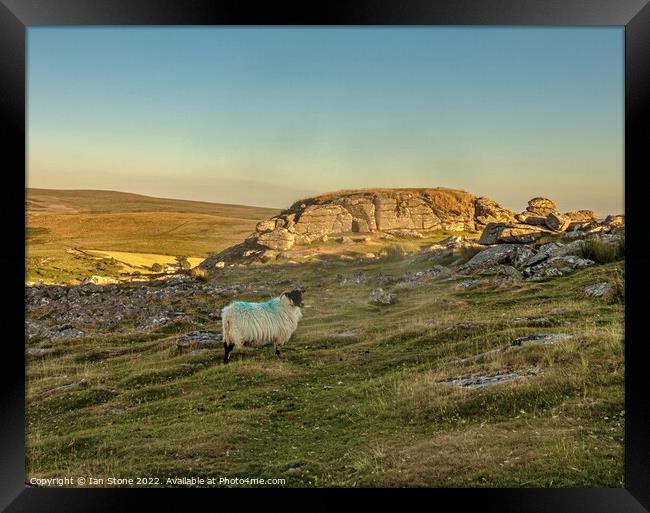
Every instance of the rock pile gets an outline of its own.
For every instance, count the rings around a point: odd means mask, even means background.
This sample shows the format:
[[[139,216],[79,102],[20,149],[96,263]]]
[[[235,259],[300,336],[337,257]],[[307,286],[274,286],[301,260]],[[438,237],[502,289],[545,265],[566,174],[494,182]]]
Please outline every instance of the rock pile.
[[[476,198],[467,192],[444,188],[425,189],[375,189],[344,191],[327,194],[299,201],[275,217],[258,223],[255,232],[242,243],[204,261],[200,266],[206,269],[225,266],[220,262],[267,261],[276,259],[281,253],[316,242],[325,242],[332,240],[338,243],[357,242],[362,243],[374,239],[389,240],[393,238],[421,238],[424,233],[440,230],[457,231],[473,231],[493,219],[512,219],[511,213],[488,198]],[[371,234],[372,238],[367,236],[354,238],[354,234]],[[475,220],[477,207],[481,217],[479,221]]]
[[[600,232],[605,233],[619,233],[624,231],[624,215],[609,216],[604,220],[598,220],[596,214],[590,210],[581,210],[564,213],[558,212],[555,203],[547,198],[537,197],[529,200],[527,210],[514,216],[514,221],[501,221],[491,222],[486,225],[479,240],[480,244],[513,243],[531,243],[546,235],[551,235],[568,231],[584,234]]]

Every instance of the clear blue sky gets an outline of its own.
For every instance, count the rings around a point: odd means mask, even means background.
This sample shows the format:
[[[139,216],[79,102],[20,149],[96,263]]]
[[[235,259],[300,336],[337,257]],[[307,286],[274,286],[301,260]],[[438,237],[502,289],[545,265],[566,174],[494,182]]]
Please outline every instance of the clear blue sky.
[[[603,214],[623,211],[624,28],[218,28],[118,28],[28,28],[28,187],[112,189],[168,197],[283,207],[300,197],[345,188],[380,187],[454,187],[490,197],[515,210],[522,210],[529,198],[540,195],[554,199],[562,209],[591,208]]]

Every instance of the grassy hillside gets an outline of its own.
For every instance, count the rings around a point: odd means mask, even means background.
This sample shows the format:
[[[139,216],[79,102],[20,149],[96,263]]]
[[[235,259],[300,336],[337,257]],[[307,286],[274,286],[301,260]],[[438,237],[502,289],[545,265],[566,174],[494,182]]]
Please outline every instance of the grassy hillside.
[[[304,318],[279,360],[270,347],[235,352],[230,365],[222,365],[223,349],[179,350],[174,342],[179,335],[197,329],[220,330],[219,322],[210,316],[232,298],[204,293],[178,295],[173,306],[195,319],[147,332],[98,333],[76,341],[32,341],[29,346],[56,349],[53,355],[30,359],[27,370],[27,478],[90,475],[101,478],[145,476],[161,479],[184,476],[286,478],[286,486],[583,487],[621,487],[624,479],[624,304],[583,296],[584,286],[615,279],[622,262],[594,266],[558,279],[461,288],[459,277],[414,281],[407,276],[431,266],[408,259],[367,263],[310,263],[227,270],[212,281],[220,286],[239,285],[238,299],[261,300],[297,283],[306,288]],[[464,388],[444,383],[448,379],[518,373],[522,378],[483,388]],[[367,301],[370,290],[388,277],[398,301],[392,306],[372,306]],[[558,344],[521,346],[502,352],[516,338],[539,333],[569,335]],[[47,305],[31,311],[32,319],[44,318]],[[550,320],[540,328],[537,317]]]
[[[241,241],[253,231],[257,222],[277,214],[276,210],[263,208],[157,198],[110,191],[78,191],[27,189],[27,225],[26,240],[27,262],[27,279],[59,282],[85,278],[92,275],[115,276],[122,272],[145,271],[134,263],[141,259],[139,255],[120,260],[94,258],[87,250],[116,251],[126,253],[141,253],[204,258],[211,252],[218,251]]]

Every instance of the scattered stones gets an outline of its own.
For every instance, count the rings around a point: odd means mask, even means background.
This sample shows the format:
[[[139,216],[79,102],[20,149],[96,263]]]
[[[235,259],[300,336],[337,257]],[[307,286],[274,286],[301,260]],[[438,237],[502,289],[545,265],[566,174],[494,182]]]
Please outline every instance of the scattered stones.
[[[571,335],[564,333],[554,333],[550,334],[534,334],[512,340],[510,344],[512,346],[537,345],[548,345],[557,343],[572,337]]]
[[[221,344],[223,341],[223,337],[222,333],[209,332],[205,331],[195,331],[179,337],[176,341],[176,344],[178,348],[188,347],[192,345],[205,346],[211,346]]]
[[[27,340],[37,339],[54,340],[74,339],[83,337],[87,334],[68,323],[66,323],[51,327],[51,328],[37,322],[26,320],[25,327],[25,336]]]
[[[415,230],[399,229],[401,230],[394,230],[390,232],[393,235],[399,238],[423,238],[423,234]]]
[[[50,391],[53,392],[65,392],[73,390],[78,388],[86,383],[86,379],[83,379],[78,382],[63,385],[59,386],[52,390]]]
[[[385,291],[381,287],[373,290],[370,294],[369,298],[369,302],[372,304],[385,306],[394,304],[396,299],[394,295]]]
[[[342,286],[356,285],[360,285],[365,283],[367,279],[365,273],[359,271],[346,275],[340,275],[342,274],[337,275],[337,280],[339,285]]]
[[[513,381],[532,376],[541,372],[537,369],[533,369],[525,372],[517,372],[489,375],[476,375],[442,381],[441,383],[452,386],[457,386],[465,388],[482,388],[496,385],[500,383]]]
[[[26,356],[40,357],[55,353],[57,349],[51,348],[27,348],[26,351]]]
[[[525,316],[523,317],[518,317],[511,320],[509,324],[516,326],[546,327],[552,326],[556,324],[556,322],[546,317],[531,317]]]
[[[467,279],[457,284],[457,288],[462,289],[472,289],[476,287],[481,284],[483,280],[477,279]]]
[[[472,329],[476,328],[480,326],[480,324],[473,322],[467,321],[463,321],[457,323],[452,326],[452,328],[459,329]]]
[[[594,264],[595,262],[589,259],[585,259],[570,255],[568,256],[561,256],[550,258],[534,266],[525,268],[523,273],[526,278],[539,279],[551,277],[559,277]]]
[[[538,252],[523,262],[522,267],[529,267],[534,266],[550,258],[559,256],[572,255],[576,256],[580,255],[584,247],[584,241],[580,240],[577,240],[567,244],[565,244],[558,242],[551,242],[543,245],[538,248]]]
[[[108,277],[94,275],[89,278],[85,279],[81,284],[90,284],[103,286],[106,285],[115,284],[120,283],[116,279]]]
[[[607,282],[603,282],[595,284],[586,287],[584,290],[585,295],[595,297],[603,297],[608,295],[612,293],[613,288],[611,284]]]
[[[219,261],[215,264],[215,268],[222,269],[225,267],[225,262],[223,261]]]
[[[465,308],[469,306],[468,302],[464,300],[453,298],[438,298],[435,302],[442,305],[446,307],[455,308]]]
[[[407,289],[412,288],[417,288],[425,282],[437,278],[444,276],[449,276],[453,273],[449,268],[439,265],[435,265],[430,268],[422,271],[405,273],[405,274],[401,276],[395,286],[397,288]]]
[[[94,333],[112,333],[116,331],[139,330],[149,330],[177,323],[195,322],[182,311],[176,311],[179,305],[195,299],[201,304],[208,300],[212,304],[219,298],[226,298],[239,293],[244,289],[255,288],[261,293],[267,286],[245,287],[236,284],[219,286],[215,284],[199,283],[191,279],[159,279],[153,281],[100,286],[92,285],[94,292],[79,293],[80,286],[63,287],[65,294],[56,293],[59,299],[51,300],[48,296],[51,286],[29,287],[25,289],[25,301],[26,313],[25,334],[26,340],[42,339],[53,340],[81,338]]]
[[[345,338],[357,337],[361,333],[357,330],[353,329],[354,330],[350,330],[339,333],[335,335],[336,337]]]
[[[59,339],[71,339],[82,338],[87,334],[85,332],[74,327],[69,325],[65,325],[59,328],[58,332],[53,332],[50,338],[54,340]]]

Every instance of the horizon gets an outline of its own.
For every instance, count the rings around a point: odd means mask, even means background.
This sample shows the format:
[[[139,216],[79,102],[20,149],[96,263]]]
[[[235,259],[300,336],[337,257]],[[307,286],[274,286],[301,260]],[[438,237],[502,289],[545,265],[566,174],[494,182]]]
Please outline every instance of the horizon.
[[[463,191],[472,194],[476,197],[481,197],[480,195],[472,193],[472,191],[450,187],[397,187],[393,188],[375,187],[369,187],[354,189],[341,189],[321,192],[312,196],[305,196],[296,198],[291,203],[281,207],[269,207],[261,205],[238,203],[229,203],[220,201],[200,200],[184,197],[162,196],[155,196],[131,191],[121,190],[97,189],[81,188],[81,189],[30,187],[25,187],[26,190],[32,189],[46,191],[77,192],[104,192],[122,194],[130,194],[163,200],[183,201],[244,207],[256,208],[275,209],[281,211],[287,209],[296,202],[314,197],[336,193],[369,190],[392,189],[428,189],[445,188]],[[515,208],[511,208],[498,202],[501,206],[512,210],[515,214],[521,212],[525,211],[528,201],[536,196],[532,196],[522,202],[520,206]],[[602,212],[589,208],[585,207],[584,210],[593,210],[597,214],[599,218],[604,218],[608,215],[616,215],[620,214],[624,215],[624,211],[616,212]],[[548,198],[556,203],[560,212],[569,212],[570,210],[565,209],[552,198]]]
[[[415,28],[211,28],[207,27],[97,28],[28,27],[28,78],[27,187],[57,190],[110,190],[163,198],[283,209],[296,200],[343,189],[450,187],[493,199],[505,207],[519,212],[533,196],[552,198],[562,211],[590,209],[602,214],[624,213],[623,136],[623,31],[622,27],[538,28],[419,27]]]

